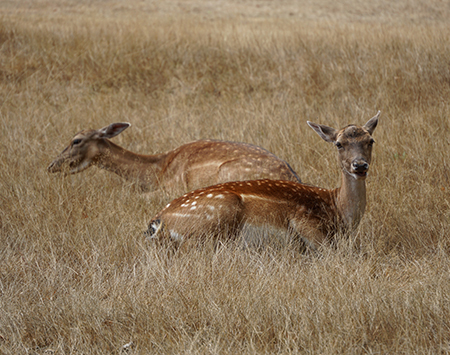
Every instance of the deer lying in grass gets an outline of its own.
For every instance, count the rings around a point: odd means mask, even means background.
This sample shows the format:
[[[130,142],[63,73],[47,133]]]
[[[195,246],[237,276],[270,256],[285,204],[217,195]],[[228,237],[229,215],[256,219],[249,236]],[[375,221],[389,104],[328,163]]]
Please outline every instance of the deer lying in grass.
[[[340,165],[342,182],[341,187],[334,189],[326,189],[289,181],[273,180],[263,180],[231,182],[196,190],[172,201],[150,221],[148,229],[145,233],[149,239],[169,240],[178,244],[182,241],[199,239],[206,236],[229,239],[237,236],[245,229],[266,227],[281,233],[288,234],[305,246],[314,250],[324,242],[340,231],[347,232],[357,227],[364,213],[366,205],[366,191],[365,180],[368,173],[374,140],[372,134],[377,125],[380,111],[376,116],[370,119],[364,126],[350,125],[339,130],[323,125],[308,122],[308,124],[320,137],[336,146]]]
[[[116,136],[129,127],[130,123],[114,123],[99,130],[87,130],[77,133],[69,144],[63,151],[48,167],[48,171],[53,173],[60,172],[74,174],[82,171],[93,165],[111,171],[128,180],[137,182],[143,191],[152,191],[161,187],[168,188],[181,188],[186,191],[227,181],[245,180],[263,178],[281,179],[301,182],[300,179],[288,164],[265,149],[250,144],[233,142],[209,140],[201,140],[185,144],[171,151],[162,154],[152,155],[143,155],[130,152],[108,140]]]

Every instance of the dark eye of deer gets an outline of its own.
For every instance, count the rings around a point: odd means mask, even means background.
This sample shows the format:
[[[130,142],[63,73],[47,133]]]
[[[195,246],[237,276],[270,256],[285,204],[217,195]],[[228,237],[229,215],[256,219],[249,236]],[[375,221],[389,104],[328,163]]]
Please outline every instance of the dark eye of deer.
[[[338,149],[342,149],[343,147],[341,143],[340,142],[336,142],[335,145]]]
[[[75,145],[79,144],[80,142],[81,144],[81,139],[77,139],[73,140],[72,144]]]
[[[368,147],[372,147],[375,142],[373,139],[371,140],[370,140],[368,145],[370,146]]]

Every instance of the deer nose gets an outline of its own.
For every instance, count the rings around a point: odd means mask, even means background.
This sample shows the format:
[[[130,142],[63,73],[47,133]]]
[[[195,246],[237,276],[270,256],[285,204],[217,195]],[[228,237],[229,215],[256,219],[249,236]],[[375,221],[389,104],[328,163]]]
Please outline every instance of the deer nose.
[[[360,162],[354,161],[352,164],[352,168],[353,168],[355,172],[366,172],[369,168],[369,164],[366,162]]]
[[[57,172],[58,165],[57,167],[56,161],[54,161],[47,167],[47,171],[51,173]]]

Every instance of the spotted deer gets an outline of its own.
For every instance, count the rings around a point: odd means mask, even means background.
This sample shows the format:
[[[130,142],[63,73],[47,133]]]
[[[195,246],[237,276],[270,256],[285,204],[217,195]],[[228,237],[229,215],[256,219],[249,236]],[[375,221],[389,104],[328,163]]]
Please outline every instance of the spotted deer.
[[[324,242],[329,240],[339,232],[348,232],[357,227],[364,213],[366,205],[366,187],[365,182],[371,161],[373,141],[372,135],[377,125],[380,112],[376,115],[363,126],[349,125],[339,130],[323,125],[310,122],[306,122],[320,137],[336,146],[338,159],[340,165],[342,182],[340,187],[335,189],[327,189],[290,181],[265,179],[261,180],[228,182],[190,192],[172,201],[150,221],[146,235],[150,239],[171,241],[177,244],[207,236],[217,238],[233,239],[244,230],[266,227],[279,234],[289,235],[305,247],[315,250]]]
[[[130,123],[114,123],[97,130],[85,130],[78,133],[74,136],[70,143],[54,161],[48,167],[48,171],[53,173],[58,172],[73,174],[78,173],[92,166],[97,166],[103,169],[113,172],[126,179],[136,182],[144,192],[153,191],[161,187],[168,188],[179,188],[185,191],[229,181],[264,178],[281,179],[300,182],[300,179],[289,164],[263,148],[245,143],[211,140],[201,140],[188,143],[168,152],[154,155],[143,155],[134,153],[123,148],[109,140],[122,132],[129,127]]]

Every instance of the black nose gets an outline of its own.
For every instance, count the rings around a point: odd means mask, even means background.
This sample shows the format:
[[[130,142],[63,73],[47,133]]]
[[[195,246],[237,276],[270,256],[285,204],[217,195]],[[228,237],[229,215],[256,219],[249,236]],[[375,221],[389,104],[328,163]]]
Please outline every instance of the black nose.
[[[369,164],[365,162],[354,162],[353,161],[352,166],[355,172],[366,172],[369,168]]]

